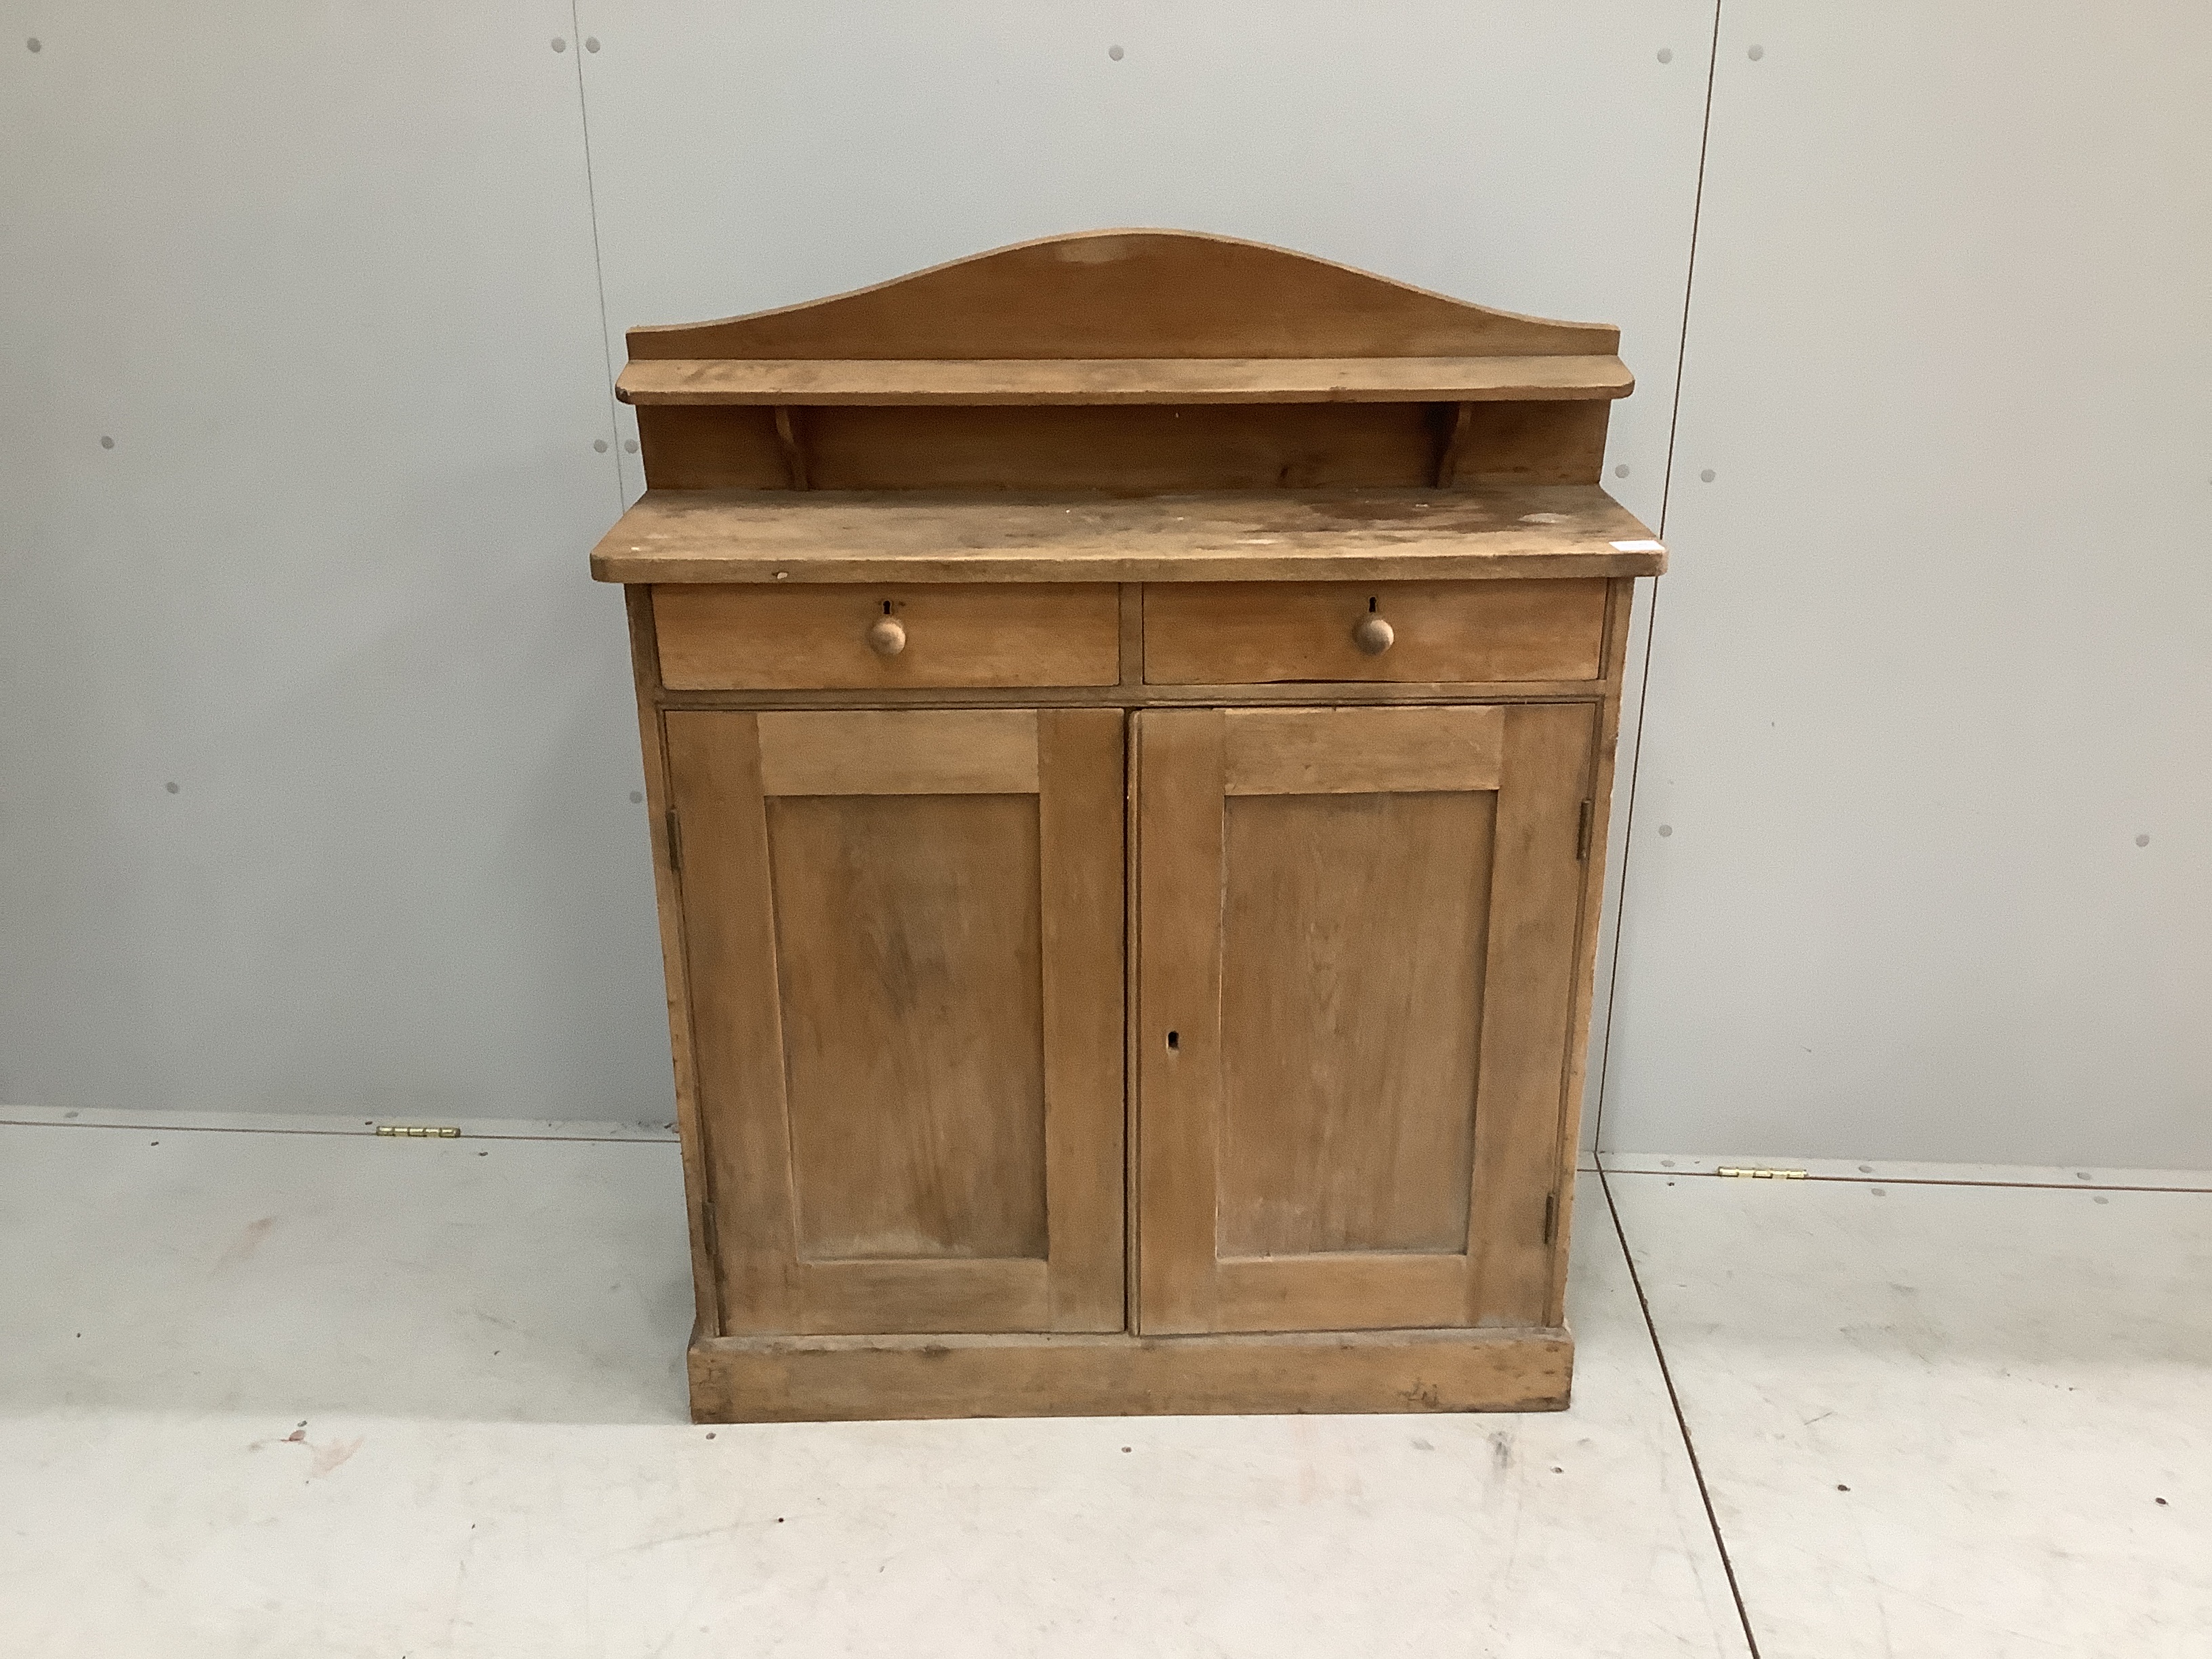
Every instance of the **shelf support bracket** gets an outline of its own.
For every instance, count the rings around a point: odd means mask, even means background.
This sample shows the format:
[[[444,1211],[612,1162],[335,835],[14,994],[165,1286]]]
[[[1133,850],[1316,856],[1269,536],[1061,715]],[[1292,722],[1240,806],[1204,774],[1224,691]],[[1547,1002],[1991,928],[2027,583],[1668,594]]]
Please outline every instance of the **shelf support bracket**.
[[[1473,422],[1474,404],[1463,401],[1456,404],[1449,434],[1437,461],[1434,481],[1436,488],[1449,488],[1455,483]]]
[[[805,454],[794,411],[790,406],[777,405],[774,414],[775,425],[788,476],[790,489],[803,491],[811,489]]]

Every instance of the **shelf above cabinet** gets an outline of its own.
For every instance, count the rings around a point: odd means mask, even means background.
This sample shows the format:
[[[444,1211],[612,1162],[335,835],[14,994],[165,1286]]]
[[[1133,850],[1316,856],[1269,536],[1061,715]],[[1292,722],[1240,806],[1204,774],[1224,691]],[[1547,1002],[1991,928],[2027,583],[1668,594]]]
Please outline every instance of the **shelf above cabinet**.
[[[1474,486],[1448,489],[1243,491],[1133,496],[753,490],[653,490],[641,499],[597,546],[591,564],[599,580],[631,583],[1289,580],[1634,576],[1659,574],[1667,555],[1648,528],[1595,485]]]
[[[1540,402],[1614,399],[1630,395],[1634,379],[1620,358],[1608,355],[1513,356],[1327,358],[1136,358],[919,361],[681,359],[631,361],[617,380],[617,396],[633,404],[712,405],[1146,404],[1366,402]]]

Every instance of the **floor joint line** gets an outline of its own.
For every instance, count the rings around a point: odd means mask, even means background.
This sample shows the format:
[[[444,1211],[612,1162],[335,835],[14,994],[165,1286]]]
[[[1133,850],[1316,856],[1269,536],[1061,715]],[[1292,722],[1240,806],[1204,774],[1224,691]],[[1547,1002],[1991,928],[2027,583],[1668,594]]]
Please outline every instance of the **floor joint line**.
[[[1626,1236],[1620,1213],[1611,1194],[1607,1173],[1601,1158],[1596,1167],[1601,1188],[1625,1261],[1720,1559],[1751,1659],[1760,1659],[1759,1644],[1695,1444]]]
[[[376,1134],[373,1127],[312,1127],[296,1125],[196,1124],[169,1122],[105,1123],[0,1117],[0,1128],[15,1127],[77,1130],[104,1130],[135,1133],[295,1135],[309,1138],[395,1139]],[[677,1135],[589,1135],[471,1131],[463,1126],[460,1135],[449,1137],[422,1137],[424,1140],[533,1142],[609,1146],[671,1146],[678,1144]]]

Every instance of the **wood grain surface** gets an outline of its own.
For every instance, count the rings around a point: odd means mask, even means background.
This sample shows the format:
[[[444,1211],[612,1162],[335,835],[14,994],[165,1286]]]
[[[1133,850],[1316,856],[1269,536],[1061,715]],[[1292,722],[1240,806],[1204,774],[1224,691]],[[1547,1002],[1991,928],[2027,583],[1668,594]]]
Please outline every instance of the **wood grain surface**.
[[[1574,1343],[1564,1328],[1463,1332],[1420,1331],[1144,1339],[1118,1335],[694,1340],[688,1354],[693,1418],[702,1423],[987,1417],[1283,1413],[1425,1413],[1560,1410],[1568,1405]]]
[[[1224,712],[1224,792],[1230,795],[1355,795],[1376,798],[1407,792],[1494,790],[1501,773],[1505,725],[1504,709],[1493,705],[1408,708],[1233,709]]]
[[[1625,397],[1633,390],[1633,378],[1615,356],[1471,357],[1237,358],[1146,358],[959,361],[666,359],[632,362],[617,377],[617,397],[634,404],[835,405],[1221,404],[1301,402],[1553,401]]]
[[[1224,854],[1221,1145],[1218,1198],[1219,1250],[1230,1257],[1335,1251],[1465,1251],[1476,1074],[1495,795],[1486,789],[1449,793],[1279,795],[1228,801]]]
[[[1657,574],[1666,560],[1648,528],[1595,485],[1494,485],[1439,491],[1427,489],[1202,492],[1117,498],[1094,495],[757,490],[649,490],[610,532],[592,555],[593,574],[605,580],[647,583],[827,584],[990,582],[1385,580],[1450,577],[1453,580]]]
[[[836,586],[659,586],[653,590],[662,681],[674,690],[980,688],[1113,684],[1119,679],[1118,600],[1115,587],[1103,584],[916,586],[897,583]],[[869,630],[886,617],[899,622],[905,647],[888,657],[870,645]]]
[[[677,713],[667,717],[692,990],[690,1031],[717,1220],[724,1329],[796,1333],[1114,1329],[1121,1325],[1121,716],[1109,709]]]
[[[1551,1289],[1561,1106],[1583,892],[1579,827],[1595,719],[1589,705],[1570,707],[1147,711],[1137,716],[1139,888],[1138,1078],[1139,1321],[1147,1333],[1528,1323]],[[1237,794],[1231,787],[1240,724],[1303,757],[1302,767],[1265,781],[1298,791]],[[1454,724],[1475,738],[1450,765]],[[1396,757],[1374,769],[1369,750]]]
[[[630,329],[627,338],[630,360],[700,359],[1241,358],[1612,354],[1619,331],[1607,325],[1559,322],[1486,308],[1303,253],[1236,239],[1184,231],[1134,228],[1076,233],[1002,247],[842,295],[721,321]]]
[[[1499,682],[1595,678],[1601,669],[1606,599],[1604,580],[1587,579],[1547,580],[1150,584],[1146,590],[1145,673],[1151,684],[1308,682]],[[1395,638],[1378,655],[1362,651],[1354,633],[1371,616],[1388,621]]]

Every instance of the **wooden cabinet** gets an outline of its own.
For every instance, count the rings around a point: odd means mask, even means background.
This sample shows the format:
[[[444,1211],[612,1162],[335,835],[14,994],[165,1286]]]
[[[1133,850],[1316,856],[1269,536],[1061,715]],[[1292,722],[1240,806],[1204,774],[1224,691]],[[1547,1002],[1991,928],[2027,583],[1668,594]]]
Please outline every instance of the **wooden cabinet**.
[[[697,327],[634,331],[623,393],[638,404],[650,489],[594,553],[594,574],[629,589],[698,1295],[692,1406],[702,1420],[1051,1413],[1539,1408],[1565,1404],[1571,1361],[1563,1283],[1597,897],[1631,583],[1662,568],[1663,549],[1595,485],[1607,400],[1628,390],[1609,330],[1505,316],[1276,250],[1170,233],[1122,233],[1030,244],[817,305]]]

